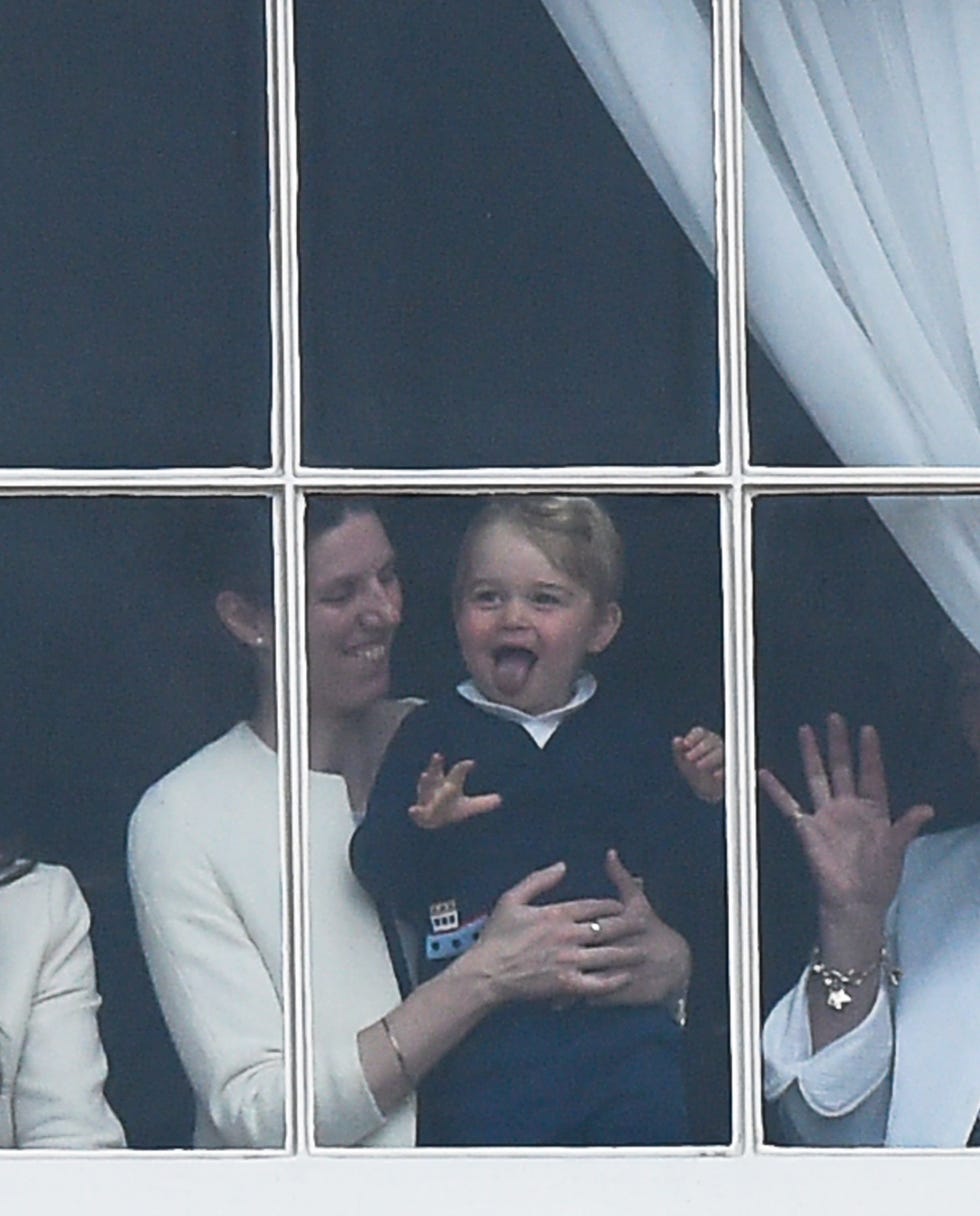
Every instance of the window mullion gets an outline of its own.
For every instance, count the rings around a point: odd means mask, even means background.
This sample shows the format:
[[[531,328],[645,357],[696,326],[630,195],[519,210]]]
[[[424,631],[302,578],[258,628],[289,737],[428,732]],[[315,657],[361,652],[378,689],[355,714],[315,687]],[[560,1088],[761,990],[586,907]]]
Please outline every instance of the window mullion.
[[[296,483],[301,441],[298,230],[298,157],[293,10],[292,0],[266,0],[269,171],[270,321],[272,337],[271,452],[278,488],[274,513],[276,604],[277,716],[281,806],[285,809],[281,819],[283,992],[286,1148],[308,1154],[312,1146],[310,965],[307,902],[308,752],[306,679],[305,574],[302,491]]]
[[[714,145],[715,167],[716,264],[718,299],[720,451],[722,466],[738,480],[748,466],[750,437],[746,374],[743,170],[741,111],[740,0],[715,0],[713,41],[714,55]]]
[[[287,475],[298,467],[300,456],[300,390],[298,226],[297,211],[298,189],[298,151],[293,14],[291,0],[266,0],[267,56],[267,95],[269,166],[270,314],[272,337],[271,451],[273,467]]]
[[[731,478],[721,505],[721,543],[727,752],[726,801],[728,809],[730,1001],[733,1066],[733,1142],[754,1150],[761,1140],[757,956],[754,791],[752,578],[751,501],[746,483],[750,439],[746,372],[745,293],[740,33],[739,0],[715,0],[713,25],[716,212],[716,265],[718,292],[720,451],[722,467]]]

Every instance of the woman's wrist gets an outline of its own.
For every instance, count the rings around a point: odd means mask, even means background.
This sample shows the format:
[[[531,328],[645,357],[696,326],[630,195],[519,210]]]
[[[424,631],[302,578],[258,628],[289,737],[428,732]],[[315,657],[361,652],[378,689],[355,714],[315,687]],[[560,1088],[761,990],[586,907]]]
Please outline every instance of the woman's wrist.
[[[885,941],[885,914],[883,910],[863,906],[848,909],[840,908],[827,909],[821,908],[818,915],[818,946],[821,959],[825,964],[840,969],[861,969],[873,964],[879,956]]]
[[[665,1006],[679,1022],[683,1024],[687,998],[690,986],[692,967],[691,951],[685,939],[677,935],[678,941],[675,955],[671,961],[670,974],[666,981],[668,986],[662,999],[659,1003]]]
[[[380,1109],[387,1115],[411,1092],[444,1055],[454,1047],[498,1004],[490,977],[480,963],[469,960],[475,948],[460,957],[438,974],[421,984],[398,1006],[359,1033],[358,1044],[366,1079]]]
[[[683,1027],[687,1024],[689,984],[689,978],[686,978],[682,985],[673,989],[664,999],[661,1004],[679,1026]]]
[[[457,994],[464,1006],[478,1020],[511,1000],[501,969],[494,962],[494,953],[489,942],[479,941],[452,963],[442,974],[458,990]]]

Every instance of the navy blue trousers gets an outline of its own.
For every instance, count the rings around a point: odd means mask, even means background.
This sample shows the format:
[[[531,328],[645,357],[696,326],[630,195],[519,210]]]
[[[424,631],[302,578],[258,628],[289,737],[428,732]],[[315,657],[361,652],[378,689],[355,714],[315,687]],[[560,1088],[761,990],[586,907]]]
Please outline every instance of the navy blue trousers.
[[[647,1008],[600,1009],[577,1006],[561,1012],[538,1006],[530,1008],[515,1007],[488,1020],[423,1083],[419,1093],[419,1144],[433,1146],[561,1146],[565,1147],[654,1146],[687,1143],[688,1137],[681,1058],[681,1030],[664,1011]]]

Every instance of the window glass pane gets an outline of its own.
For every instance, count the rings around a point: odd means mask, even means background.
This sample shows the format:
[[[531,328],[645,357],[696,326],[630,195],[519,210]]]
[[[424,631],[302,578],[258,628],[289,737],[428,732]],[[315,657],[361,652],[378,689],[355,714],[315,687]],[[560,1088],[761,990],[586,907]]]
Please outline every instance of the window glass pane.
[[[268,462],[269,366],[267,195],[262,5],[233,3],[68,2],[4,8],[0,32],[6,55],[1,94],[7,120],[0,135],[5,181],[0,222],[5,233],[0,354],[4,370],[0,404],[0,461],[7,465],[150,466]]]
[[[957,1035],[947,1017],[961,967],[945,954],[945,921],[954,937],[965,905],[974,906],[973,865],[961,886],[952,871],[964,856],[961,846],[976,840],[975,825],[949,850],[950,865],[937,858],[951,829],[976,822],[976,748],[973,686],[978,660],[968,643],[951,625],[921,577],[864,498],[850,496],[763,500],[757,505],[756,637],[758,684],[758,745],[760,765],[774,772],[808,813],[814,805],[801,768],[797,726],[811,723],[825,756],[830,712],[845,715],[853,746],[863,723],[878,728],[894,818],[917,804],[931,804],[937,812],[922,834],[932,843],[914,844],[900,892],[904,918],[889,938],[889,950],[905,974],[895,995],[899,1035],[921,991],[945,992],[945,1012],[935,1040]],[[803,844],[817,837],[817,828],[782,814],[763,791],[760,795],[760,860],[764,1013],[795,983],[818,935],[816,888],[804,859]],[[896,1065],[895,1081],[913,1101],[921,1113],[904,1131],[906,1145],[962,1145],[970,1128],[964,1123],[959,1141],[945,1121],[951,1108],[934,1087],[953,1092],[959,1069],[932,1060],[928,1090],[903,1068],[911,1056],[920,1056],[912,1027],[908,1053]],[[874,1073],[882,1042],[865,1030],[845,1068],[833,1084],[809,1074],[810,1094],[822,1093],[827,1103],[854,1103],[864,1094],[862,1066]],[[854,1117],[808,1126],[810,1142],[853,1143],[852,1136],[879,1144],[884,1125],[868,1105]],[[891,521],[951,510],[976,511],[976,500],[878,499]],[[791,1036],[802,1024],[792,1019],[771,1040],[770,1060],[779,1060],[784,1082],[800,1064]],[[839,970],[874,968],[880,941],[852,947],[871,956],[826,960]],[[773,1110],[768,1137],[781,1143],[794,1136]],[[943,905],[942,944],[926,944],[935,927],[933,897]],[[834,835],[826,839],[841,874],[848,873],[843,846]],[[888,1067],[887,1031],[883,1057],[875,1081]],[[946,539],[938,526],[931,539],[935,549]],[[855,873],[868,877],[874,872],[868,860]],[[844,987],[855,1001],[862,989]],[[954,584],[948,579],[941,590],[947,596]]]
[[[500,979],[499,944],[481,920],[508,887],[560,859],[569,865],[555,898],[604,897],[614,890],[604,869],[605,849],[616,845],[667,922],[690,939],[696,958],[684,1046],[671,1016],[674,1000],[597,1009],[525,983],[514,993],[546,995],[492,1013],[426,1077],[419,1091],[419,1142],[430,1145],[727,1143],[730,1133],[723,820],[715,785],[702,773],[699,802],[673,765],[671,740],[697,725],[721,729],[719,561],[717,503],[710,499],[617,497],[604,500],[625,541],[626,588],[613,601],[612,546],[587,499],[496,499],[494,522],[480,524],[458,584],[455,630],[450,600],[456,552],[479,504],[470,499],[395,498],[375,505],[316,498],[308,512],[311,745],[314,766],[346,769],[348,792],[322,772],[311,775],[311,860],[314,1040],[318,1142],[413,1144],[412,1111],[396,1104],[413,1069],[432,1063],[458,1024],[445,1020],[445,989],[466,995],[466,951],[483,948],[485,968]],[[464,790],[503,799],[474,820],[425,829],[409,821],[419,774],[438,750],[448,764],[476,760]],[[337,1107],[338,1032],[346,1013],[347,1031],[375,1023],[361,1041],[395,1110],[385,1127],[365,1122],[363,1106]],[[423,1004],[403,1010],[374,911],[346,868],[347,843],[366,800],[369,809],[351,847],[354,870],[374,896],[393,942],[398,917],[410,932],[394,953],[397,967],[429,980]],[[584,699],[547,739],[498,714],[523,708],[543,730],[547,713],[575,696]],[[426,699],[423,706],[383,700],[392,642],[392,696]],[[459,957],[464,968],[454,984],[442,975],[445,961]],[[381,761],[377,783],[367,799],[363,774]],[[582,668],[594,669],[598,690],[576,678]],[[387,1012],[396,1048],[376,1019]],[[360,959],[356,981],[349,975],[351,951]],[[691,1123],[679,1115],[685,1086]],[[340,949],[336,924],[349,924]],[[597,540],[582,542],[586,520]],[[454,691],[468,672],[474,684]],[[392,576],[397,552],[402,583]]]
[[[755,340],[749,335],[747,363],[750,411],[751,454],[753,462],[760,465],[835,466],[841,463],[821,433]]]
[[[198,1144],[264,1145],[282,1121],[278,809],[276,756],[240,723],[254,711],[249,649],[265,662],[265,649],[232,643],[214,614],[214,590],[234,578],[229,556],[241,567],[251,529],[262,547],[247,574],[268,567],[268,506],[263,500],[49,499],[0,502],[6,592],[3,603],[5,723],[4,840],[19,838],[21,855],[71,868],[92,910],[92,935],[102,996],[101,1030],[110,1065],[106,1093],[134,1148],[191,1145],[194,1105],[146,972],[126,878],[126,831],[130,814],[140,801],[131,854],[142,936],[179,1051],[209,1099],[215,1128],[200,1120]],[[46,1060],[3,1055],[4,1078],[15,1088],[33,1074],[77,1109],[63,1115],[72,1147],[95,1147],[86,1101],[72,1091],[90,1057],[71,1045],[81,1039],[74,956],[61,953],[80,922],[54,919],[48,949],[55,962],[40,980],[49,999],[30,1014],[58,1029],[57,1077],[45,1079]],[[5,942],[8,968],[28,969],[35,930]],[[24,898],[31,875],[0,888],[0,927],[12,900]],[[23,1137],[30,1094],[21,1100],[16,1136]],[[256,516],[246,530],[239,521],[248,509]]]
[[[973,466],[980,463],[980,397],[974,304],[977,272],[977,109],[969,66],[980,46],[980,9],[957,1],[930,6],[856,5],[792,0],[775,7],[764,0],[746,0],[743,10],[746,174],[746,250],[749,317],[754,333],[785,383],[779,382],[758,351],[752,365],[754,459],[772,463],[920,466]],[[793,406],[793,397],[807,411],[808,423]]]
[[[718,457],[714,284],[630,150],[542,6],[517,0],[416,3],[372,0],[355,4],[298,3],[301,164],[301,227],[305,458],[309,463],[403,467],[585,463],[710,463]],[[711,163],[710,139],[689,153]],[[704,62],[705,98],[710,96],[710,63]]]

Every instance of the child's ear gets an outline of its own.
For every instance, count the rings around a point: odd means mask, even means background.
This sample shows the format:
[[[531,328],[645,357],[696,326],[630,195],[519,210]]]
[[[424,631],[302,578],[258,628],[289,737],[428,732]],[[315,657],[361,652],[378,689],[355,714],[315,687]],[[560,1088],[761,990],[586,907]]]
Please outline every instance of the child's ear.
[[[605,650],[615,637],[618,632],[622,622],[622,612],[618,603],[610,602],[597,612],[597,618],[591,641],[587,649],[588,654],[598,654]]]
[[[223,625],[236,640],[251,648],[266,649],[270,647],[274,630],[272,614],[269,609],[257,607],[242,595],[233,591],[227,590],[219,593],[215,600],[215,609]]]

